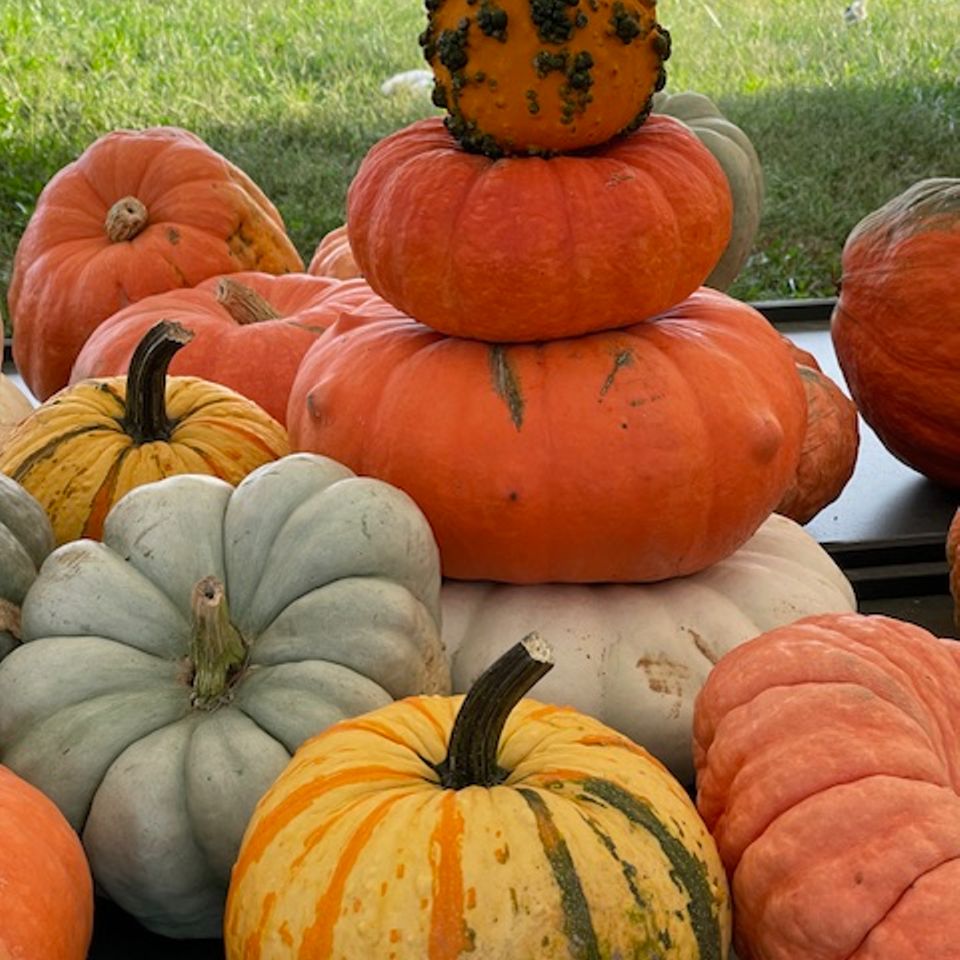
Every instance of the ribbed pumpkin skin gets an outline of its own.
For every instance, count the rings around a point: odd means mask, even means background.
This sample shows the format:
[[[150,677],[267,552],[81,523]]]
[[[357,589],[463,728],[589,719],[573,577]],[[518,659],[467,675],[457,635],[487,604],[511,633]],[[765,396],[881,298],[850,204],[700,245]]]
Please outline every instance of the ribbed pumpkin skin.
[[[562,0],[489,0],[479,4],[474,0],[431,0],[427,4],[429,24],[419,40],[435,78],[433,101],[448,110],[447,127],[469,149],[492,155],[572,151],[598,144],[643,121],[648,112],[650,96],[665,83],[663,63],[670,53],[669,35],[656,23],[654,0],[593,0],[589,4]]]
[[[723,116],[718,107],[704,94],[685,91],[676,93],[657,92],[653,100],[653,112],[670,115],[686,123],[719,162],[727,178],[733,198],[733,216],[731,236],[721,258],[705,281],[706,285],[725,291],[741,271],[753,247],[761,217],[764,183],[761,162],[746,132]]]
[[[445,576],[524,583],[658,580],[695,572],[732,553],[755,531],[777,503],[797,466],[805,419],[804,391],[781,338],[756,310],[705,287],[670,313],[622,330],[530,345],[498,345],[445,337],[400,315],[394,320],[342,318],[307,353],[293,385],[287,421],[293,447],[323,453],[406,490],[427,514],[438,540]]]
[[[0,372],[0,448],[2,448],[6,438],[16,424],[26,417],[32,411],[33,406],[29,399],[17,387],[9,377]]]
[[[748,542],[731,556],[698,573],[653,584],[567,584],[517,585],[446,580],[442,589],[444,642],[450,657],[455,692],[466,692],[490,661],[510,645],[514,637],[534,632],[551,639],[557,654],[554,669],[537,684],[537,698],[577,708],[646,746],[684,785],[694,783],[691,731],[694,698],[712,667],[727,651],[764,631],[814,613],[856,610],[853,586],[818,543],[791,520],[772,514]]]
[[[915,625],[883,617],[848,614],[807,618],[754,639],[731,652],[714,668],[696,703],[694,722],[699,808],[717,843],[733,887],[736,949],[741,960],[899,960],[955,960],[960,929],[955,908],[960,861],[960,644],[935,637]]]
[[[71,372],[71,384],[86,378],[124,375],[137,343],[154,324],[165,319],[175,320],[195,334],[190,343],[177,353],[170,366],[170,374],[195,376],[227,386],[253,401],[282,424],[285,415],[290,386],[304,353],[340,312],[377,303],[379,299],[361,279],[345,283],[299,273],[276,276],[270,274],[241,272],[225,278],[213,277],[191,289],[175,290],[145,298],[117,313],[100,325],[83,347]],[[216,295],[224,279],[253,291],[278,315],[242,323]]]
[[[942,178],[920,181],[863,219],[850,233],[843,248],[841,289],[831,322],[832,341],[851,395],[865,419],[892,454],[934,481],[953,487],[960,486],[960,185],[960,179]]]
[[[346,225],[342,224],[325,234],[316,247],[307,270],[311,275],[341,279],[350,279],[361,275],[350,246]]]
[[[381,140],[368,152],[348,190],[348,235],[357,265],[373,289],[404,313],[443,333],[494,341],[535,341],[624,326],[668,309],[692,293],[713,269],[730,236],[732,203],[726,177],[710,153],[680,121],[661,116],[651,118],[635,133],[573,157],[492,159],[464,152],[436,118],[419,121]]]
[[[16,251],[8,296],[14,335],[14,360],[29,389],[42,401],[67,384],[73,362],[87,337],[108,316],[143,297],[176,288],[191,287],[210,276],[247,270],[281,273],[303,269],[302,261],[287,236],[278,210],[247,175],[189,131],[171,127],[157,127],[139,131],[118,130],[101,137],[46,184]],[[131,196],[145,206],[147,219],[140,232],[128,239],[111,240],[106,222],[115,204]],[[113,235],[123,234],[123,227],[113,224]]]
[[[181,473],[211,474],[234,484],[262,464],[290,453],[285,428],[256,405],[228,388],[196,377],[168,377],[166,389],[167,413],[175,423],[170,439],[137,444],[120,422],[125,415],[126,376],[82,381],[50,398],[17,427],[0,453],[0,471],[15,479],[35,497],[46,510],[59,544],[82,536],[99,539],[108,510],[128,491],[142,484]]]
[[[225,943],[228,960],[393,956],[397,960],[453,960],[464,955],[488,959],[592,957],[724,958],[727,954],[729,921],[726,885],[711,841],[682,789],[644,750],[596,721],[574,711],[525,700],[512,712],[499,745],[498,764],[512,772],[501,786],[442,790],[429,763],[442,762],[460,698],[423,697],[404,700],[353,721],[344,721],[304,745],[259,804],[247,830],[231,882],[225,921]]]
[[[93,885],[82,847],[75,833],[52,801],[39,791],[0,765],[0,871],[0,956],[5,960],[85,960],[92,934],[93,918]]]
[[[55,546],[54,534],[46,514],[41,505],[20,485],[0,472],[0,660],[20,641],[20,609],[27,591],[32,584],[43,561]]]

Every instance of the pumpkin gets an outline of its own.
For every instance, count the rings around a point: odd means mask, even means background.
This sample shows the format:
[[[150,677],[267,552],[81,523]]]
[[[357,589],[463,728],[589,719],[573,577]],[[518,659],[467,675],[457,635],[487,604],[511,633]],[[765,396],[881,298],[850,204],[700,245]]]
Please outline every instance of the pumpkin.
[[[0,766],[0,872],[0,956],[6,960],[85,960],[92,935],[93,917],[93,888],[89,869],[79,840],[54,803],[32,786]]]
[[[0,453],[0,473],[6,473],[28,490],[46,510],[59,543],[82,537],[99,538],[109,508],[134,486],[177,473],[211,473],[234,484],[256,467],[290,452],[285,429],[257,405],[228,388],[194,377],[166,377],[171,358],[193,335],[175,323],[160,322],[141,339],[130,363],[130,375],[81,381],[45,402],[17,427]]]
[[[116,130],[98,139],[47,183],[16,249],[7,297],[14,334],[13,354],[18,369],[31,392],[42,401],[67,384],[72,364],[87,337],[108,315],[145,296],[180,287],[191,287],[208,277],[242,270],[278,273],[303,269],[302,261],[287,236],[278,210],[247,175],[189,131],[171,127],[155,127],[144,130]]]
[[[374,479],[356,477],[338,463],[308,455],[294,455],[262,466],[235,487],[211,476],[180,475],[135,488],[107,516],[103,541],[79,540],[62,546],[47,558],[23,605],[23,644],[0,663],[0,749],[4,763],[48,794],[82,837],[99,888],[150,929],[169,936],[218,937],[229,873],[254,804],[284,767],[300,742],[335,721],[387,704],[395,697],[449,690],[448,669],[439,639],[439,571],[436,545],[422,514],[406,495]]]
[[[893,618],[850,613],[811,617],[771,631],[731,651],[714,667],[695,705],[694,728],[699,808],[717,843],[733,890],[736,951],[741,960],[905,960],[955,960],[960,929],[953,910],[960,871],[960,646]]]
[[[960,486],[960,237],[960,177],[921,180],[861,220],[848,235],[842,251],[840,292],[831,319],[832,343],[852,398],[888,452],[937,483],[952,487]]]
[[[859,449],[859,426],[856,406],[824,372],[808,352],[796,347],[784,336],[794,355],[797,369],[805,388],[807,404],[807,424],[799,463],[794,477],[775,511],[805,524],[840,495],[854,472]]]
[[[622,131],[636,128],[649,115],[651,94],[665,84],[664,62],[670,55],[670,34],[656,22],[653,0],[594,0],[582,4],[577,0],[482,0],[431,0],[427,3],[428,24],[419,41],[434,75],[433,103],[447,111],[446,126],[466,149],[497,157],[507,154],[537,154],[577,150],[607,141]]]
[[[88,378],[125,374],[136,345],[153,325],[164,319],[175,320],[195,335],[175,357],[168,368],[173,375],[191,375],[228,386],[256,403],[279,422],[284,420],[290,385],[305,351],[341,311],[380,300],[361,279],[347,283],[300,274],[240,273],[206,280],[193,289],[176,290],[148,297],[116,313],[97,328],[81,350],[71,373],[71,383]]]
[[[33,405],[24,393],[20,391],[11,378],[0,372],[0,449],[15,425],[32,412]]]
[[[960,508],[958,508],[952,519],[948,529],[946,543],[946,550],[948,566],[949,588],[954,601],[954,623],[960,631]]]
[[[684,784],[693,784],[691,729],[694,698],[714,663],[736,645],[764,631],[812,613],[856,610],[856,600],[850,583],[824,550],[792,520],[772,514],[752,538],[731,556],[698,573],[653,584],[572,584],[514,585],[446,580],[442,589],[443,638],[450,657],[454,691],[467,690],[490,661],[510,644],[510,638],[533,630],[551,638],[559,656],[556,668],[540,683],[538,697],[554,703],[567,704],[611,726],[642,744]]]
[[[350,245],[360,271],[377,293],[416,320],[447,334],[497,341],[535,341],[624,326],[669,309],[693,292],[714,268],[730,236],[732,203],[728,183],[717,161],[683,123],[667,116],[653,116],[632,135],[574,156],[508,158],[497,161],[463,151],[436,117],[420,120],[376,143],[364,158],[348,190],[347,215]]]
[[[673,93],[662,91],[654,94],[652,111],[672,116],[686,123],[719,162],[728,181],[733,199],[733,216],[731,237],[719,261],[705,281],[706,285],[723,290],[727,289],[740,272],[753,248],[760,222],[764,187],[762,167],[754,146],[745,132],[726,118],[712,100],[703,94],[688,91]]]
[[[753,534],[780,499],[797,467],[806,413],[802,386],[779,334],[752,307],[704,287],[693,297],[657,318],[619,330],[535,344],[503,345],[446,337],[401,315],[341,317],[307,352],[292,386],[287,421],[293,446],[334,457],[360,473],[379,477],[407,491],[426,513],[438,540],[444,573],[453,578],[524,583],[658,580],[697,572],[731,554]]]
[[[389,957],[401,960],[468,956],[554,959],[576,957],[725,958],[729,940],[728,892],[712,841],[682,788],[643,748],[576,710],[545,705],[522,697],[549,666],[547,645],[533,635],[510,649],[477,682],[466,697],[414,697],[339,724],[303,745],[258,805],[246,832],[229,890],[225,928],[226,958]]]
[[[340,224],[322,237],[315,250],[308,267],[308,271],[311,275],[341,279],[350,279],[361,275],[350,247],[346,224]]]
[[[54,534],[46,514],[37,500],[15,481],[0,472],[0,660],[20,641],[20,608],[27,591],[35,579],[42,562],[55,546]]]

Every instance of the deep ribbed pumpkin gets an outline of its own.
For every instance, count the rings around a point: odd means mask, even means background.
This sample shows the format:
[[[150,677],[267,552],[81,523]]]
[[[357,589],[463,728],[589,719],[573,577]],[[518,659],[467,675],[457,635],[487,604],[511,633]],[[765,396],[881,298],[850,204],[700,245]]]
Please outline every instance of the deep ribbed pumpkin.
[[[42,793],[4,767],[0,766],[0,919],[0,959],[9,960],[86,960],[93,923],[93,886],[88,866],[78,837],[53,802]]]
[[[491,160],[462,150],[436,117],[419,121],[381,140],[368,152],[348,190],[349,240],[357,265],[373,289],[404,313],[443,333],[496,341],[535,341],[624,326],[669,309],[694,291],[714,268],[730,237],[732,202],[727,180],[717,161],[684,124],[670,117],[654,116],[633,134],[575,156]]]
[[[281,423],[284,419],[290,386],[305,351],[340,313],[363,305],[373,309],[380,300],[363,280],[339,281],[295,273],[278,276],[262,273],[239,273],[204,281],[193,289],[171,291],[143,299],[112,316],[97,328],[80,352],[71,375],[71,381],[125,374],[137,344],[151,327],[163,319],[176,321],[195,335],[178,353],[170,364],[170,374],[195,376],[228,386],[255,402]]]
[[[212,474],[234,485],[257,466],[290,453],[285,429],[257,405],[229,388],[194,377],[166,377],[170,359],[192,336],[176,324],[165,322],[155,325],[142,339],[130,364],[130,376],[84,380],[57,393],[17,426],[0,453],[0,471],[13,478],[37,499],[47,513],[59,543],[82,537],[100,538],[104,519],[113,504],[133,487],[179,473]]]
[[[784,337],[791,350],[806,393],[807,420],[800,460],[793,480],[776,508],[778,512],[804,525],[840,495],[853,474],[859,450],[859,424],[856,406],[822,370],[814,357]]]
[[[14,335],[14,360],[29,389],[42,401],[67,384],[72,364],[88,335],[109,315],[143,297],[175,288],[190,287],[211,276],[245,270],[281,273],[303,269],[302,261],[287,236],[279,212],[254,182],[241,170],[190,132],[170,126],[141,130],[116,130],[98,139],[46,184],[16,251],[8,296]]]
[[[960,488],[960,177],[922,180],[861,220],[850,233],[843,248],[841,286],[831,325],[833,344],[851,395],[864,418],[891,454],[936,482]]]
[[[903,621],[850,614],[811,617],[770,632],[733,650],[714,667],[695,705],[694,729],[699,809],[716,840],[733,889],[736,951],[741,960],[956,960],[960,921],[955,908],[960,866],[960,646]]]
[[[225,937],[227,960],[364,957],[404,960],[452,960],[465,956],[549,960],[626,957],[696,960],[721,960],[728,955],[728,893],[713,843],[680,785],[641,747],[582,713],[521,698],[547,667],[542,643],[529,637],[498,660],[465,697],[413,697],[336,726],[303,745],[257,807],[244,838],[228,894]]]
[[[399,314],[395,319],[344,317],[307,352],[291,391],[287,422],[293,447],[330,455],[360,473],[385,479],[409,493],[425,512],[438,540],[446,576],[523,583],[657,580],[695,572],[732,553],[758,528],[782,496],[797,466],[806,415],[803,388],[782,339],[756,310],[719,292],[705,288],[661,317],[620,330],[536,344],[503,345],[446,337]]]
[[[572,151],[599,144],[625,130],[635,128],[649,115],[651,95],[665,83],[664,62],[670,54],[670,35],[656,21],[655,0],[486,0],[427,0],[428,24],[419,41],[434,74],[433,103],[448,110],[446,125],[466,148],[492,156]]]

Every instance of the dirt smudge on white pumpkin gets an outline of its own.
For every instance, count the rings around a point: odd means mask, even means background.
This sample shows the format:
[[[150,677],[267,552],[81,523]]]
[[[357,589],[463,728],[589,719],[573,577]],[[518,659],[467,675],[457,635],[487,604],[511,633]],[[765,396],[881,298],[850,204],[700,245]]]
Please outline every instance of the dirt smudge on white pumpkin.
[[[668,696],[682,697],[684,692],[684,686],[691,674],[690,668],[686,665],[673,660],[664,653],[640,657],[636,662],[636,667],[644,672],[647,683],[652,692]]]

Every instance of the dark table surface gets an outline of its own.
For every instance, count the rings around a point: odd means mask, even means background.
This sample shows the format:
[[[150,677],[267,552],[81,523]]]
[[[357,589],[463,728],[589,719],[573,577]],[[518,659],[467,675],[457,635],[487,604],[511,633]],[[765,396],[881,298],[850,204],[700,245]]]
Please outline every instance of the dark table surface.
[[[840,497],[811,520],[805,529],[828,549],[854,584],[863,613],[883,613],[915,622],[942,636],[956,636],[952,621],[952,602],[948,593],[944,546],[946,530],[960,499],[959,493],[938,487],[890,455],[861,418],[861,444],[855,473]],[[140,960],[223,960],[223,949],[219,941],[173,941],[149,934],[112,904],[98,901],[94,938],[88,960],[127,960],[134,955]],[[846,389],[830,340],[828,321],[832,300],[764,303],[756,305],[777,327],[801,347],[813,353],[825,372]],[[4,372],[17,378],[10,361],[4,364]]]

